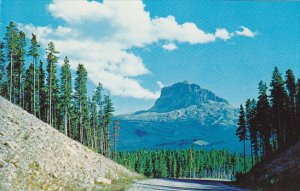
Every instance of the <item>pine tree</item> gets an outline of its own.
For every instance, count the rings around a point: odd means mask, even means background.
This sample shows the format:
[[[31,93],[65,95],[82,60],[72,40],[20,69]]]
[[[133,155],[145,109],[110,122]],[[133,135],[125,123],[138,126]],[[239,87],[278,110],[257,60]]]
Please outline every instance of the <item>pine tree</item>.
[[[97,142],[95,137],[95,143],[98,143],[99,145],[100,152],[103,156],[104,153],[102,152],[104,151],[103,146],[103,139],[104,141],[103,132],[103,109],[102,92],[103,88],[101,83],[99,83],[96,88],[94,95],[94,100],[98,108],[98,118],[97,131],[96,129],[97,134],[96,135],[99,139],[99,143],[97,138]]]
[[[110,153],[110,148],[109,131],[109,126],[111,122],[112,114],[114,112],[114,108],[111,100],[109,95],[105,95],[104,98],[103,118],[103,138],[104,138],[103,142],[104,156],[105,156],[109,157]]]
[[[47,79],[47,85],[48,101],[47,106],[48,104],[48,117],[47,115],[48,120],[47,120],[50,125],[55,126],[56,124],[55,125],[56,122],[54,118],[57,113],[56,108],[57,110],[58,94],[58,82],[56,74],[57,70],[55,65],[58,61],[58,57],[56,54],[60,53],[59,52],[55,50],[55,46],[53,42],[51,41],[48,45],[47,60],[48,64],[47,65],[47,74],[48,72]]]
[[[168,171],[166,161],[163,156],[160,156],[159,165],[159,173],[158,171],[159,177],[166,178],[168,175]]]
[[[147,177],[153,177],[153,165],[151,156],[149,157],[148,157],[146,161],[145,174]]]
[[[244,110],[242,105],[240,105],[240,112],[239,116],[238,127],[236,131],[236,135],[239,137],[239,141],[243,141],[244,147],[244,174],[246,171],[246,163],[245,161],[246,157],[246,153],[245,155],[246,151],[245,142],[247,139],[247,132],[245,119],[245,115]]]
[[[295,138],[296,124],[296,95],[297,91],[296,86],[295,77],[292,71],[290,69],[286,71],[286,79],[285,83],[288,94],[289,100],[288,117],[289,117],[288,121],[287,130],[287,136],[288,144],[291,144],[295,142],[296,136]]]
[[[90,126],[92,129],[92,138],[91,140],[92,148],[95,148],[96,151],[98,151],[97,134],[98,134],[97,130],[98,124],[98,118],[97,105],[95,99],[96,99],[95,92],[92,98],[92,99],[89,104],[90,110]]]
[[[34,77],[34,68],[33,64],[30,64],[29,68],[26,70],[25,91],[25,105],[24,109],[28,111],[29,113],[33,113],[34,111],[34,104],[33,100],[34,96],[33,97],[34,91],[33,83]]]
[[[119,134],[120,127],[120,123],[119,120],[114,120],[113,133],[113,147],[114,149],[113,154],[114,152],[113,156],[113,159],[116,160],[117,148],[117,142]]]
[[[4,39],[5,39],[5,46],[7,54],[7,60],[9,60],[10,61],[7,67],[7,72],[9,76],[9,99],[12,103],[13,99],[13,89],[14,81],[13,83],[14,77],[14,66],[15,58],[17,51],[18,44],[19,38],[18,30],[13,22],[10,22],[9,26],[6,27],[6,31]]]
[[[60,83],[61,81],[60,88],[60,99],[63,116],[64,122],[64,132],[67,137],[68,135],[68,120],[71,106],[72,90],[72,80],[70,66],[69,61],[67,57],[65,57],[63,67],[62,65],[60,77],[61,78]]]
[[[172,159],[173,157],[173,163],[172,168],[173,166],[172,171],[172,177],[174,177],[178,178],[177,175],[176,171],[177,173],[177,161],[175,156],[173,154]]]
[[[0,95],[4,96],[4,97],[8,96],[6,95],[7,87],[7,78],[6,69],[5,60],[4,47],[4,43],[0,41]]]
[[[36,77],[36,67],[39,55],[38,50],[38,49],[40,46],[37,42],[36,35],[32,34],[31,45],[28,54],[30,56],[32,56],[32,62],[34,67],[33,72],[34,70],[33,83],[33,107],[34,109],[33,114],[36,115],[36,107],[37,107],[36,103],[38,99],[37,98],[36,84],[38,84],[38,81],[36,81],[40,78]]]
[[[272,117],[272,129],[273,127],[276,133],[276,137],[279,150],[283,149],[285,143],[286,135],[286,124],[287,120],[285,115],[288,111],[287,110],[287,105],[288,97],[286,92],[284,88],[284,83],[282,79],[282,77],[277,67],[275,67],[272,78],[271,85],[271,101],[272,109],[271,107]]]
[[[252,166],[254,166],[253,151],[253,147],[255,139],[255,134],[256,132],[252,130],[255,128],[253,123],[254,117],[254,109],[252,103],[253,102],[249,99],[247,99],[245,106],[246,108],[246,112],[245,110],[246,116],[246,126],[248,133],[249,131],[250,146],[251,162]]]
[[[294,133],[295,133],[296,140],[300,140],[300,79],[298,79],[297,86],[296,104],[296,128]]]
[[[21,31],[19,33],[19,37],[17,43],[17,49],[15,55],[16,55],[15,64],[15,73],[16,71],[15,78],[15,103],[20,104],[18,105],[22,106],[25,104],[22,102],[24,93],[23,94],[24,87],[24,83],[25,77],[24,79],[25,72],[24,61],[25,63],[26,48],[25,50],[26,44],[26,40],[25,33]]]
[[[84,130],[86,130],[88,123],[88,110],[87,89],[86,85],[87,81],[87,72],[83,65],[81,64],[79,64],[76,72],[77,76],[77,77],[75,80],[75,98],[76,106],[78,110],[79,124],[78,122],[79,140],[82,143],[84,143]]]
[[[257,104],[257,109],[256,107],[257,113],[256,122],[260,136],[262,141],[264,156],[267,157],[269,156],[271,150],[270,139],[270,134],[271,130],[270,125],[270,107],[267,95],[267,85],[261,81],[260,80],[259,87],[259,96]]]
[[[47,88],[45,84],[45,72],[43,67],[43,63],[41,60],[39,66],[38,70],[39,76],[38,74],[39,80],[38,90],[39,94],[38,96],[39,100],[39,106],[38,110],[41,121],[42,119],[45,122],[47,122]]]

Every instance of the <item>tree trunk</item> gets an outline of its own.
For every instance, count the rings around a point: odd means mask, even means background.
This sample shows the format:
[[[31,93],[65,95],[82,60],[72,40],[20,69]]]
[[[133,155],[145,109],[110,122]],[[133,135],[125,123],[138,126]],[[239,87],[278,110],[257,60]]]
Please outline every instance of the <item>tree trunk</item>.
[[[245,155],[246,149],[245,144],[245,140],[243,141],[244,143],[244,173],[246,173],[246,153]]]
[[[67,117],[68,115],[66,107],[65,108],[65,115],[64,119],[65,117],[64,124],[65,122],[64,126],[65,125],[64,129],[65,127],[65,134],[67,137],[68,135],[67,136],[68,133],[67,126],[68,128],[67,121],[68,123]]]
[[[12,77],[13,63],[13,53],[11,53],[11,57],[10,70],[10,84],[9,99],[11,103],[12,101]]]
[[[34,72],[33,70],[34,75],[33,86],[33,93],[34,91],[33,95],[34,93],[33,98],[33,112],[34,116],[36,116],[36,112],[35,111],[36,108],[35,103],[36,99],[35,95],[36,97],[35,86],[35,77],[36,79],[35,72],[36,74],[35,67],[35,61],[33,58],[33,64],[34,70],[33,68]]]
[[[80,100],[79,106],[80,108],[79,107],[80,117],[79,125],[80,137],[80,142],[83,143],[83,136],[82,121],[82,113],[81,102],[81,98]]]
[[[50,80],[49,84],[50,82],[49,89],[49,120],[50,120],[49,122],[52,127],[52,63],[50,63],[50,75],[49,80]]]

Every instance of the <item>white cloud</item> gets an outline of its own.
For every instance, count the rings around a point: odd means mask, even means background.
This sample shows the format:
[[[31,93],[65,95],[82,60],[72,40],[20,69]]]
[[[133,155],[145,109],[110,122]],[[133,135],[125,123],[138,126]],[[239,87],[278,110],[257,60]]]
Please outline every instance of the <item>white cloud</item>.
[[[167,43],[169,44],[165,44],[161,47],[164,49],[168,51],[172,51],[178,48],[176,45],[177,44],[171,43]]]
[[[169,16],[165,18],[156,18],[152,20],[153,25],[156,36],[160,39],[170,40],[171,41],[186,42],[191,44],[204,43],[212,42],[216,39],[214,35],[209,33],[205,33],[205,32],[197,27],[194,23],[190,23],[186,22],[181,25],[179,25],[173,16]]]
[[[157,81],[157,84],[161,90],[164,86],[163,83],[161,81]]]
[[[243,26],[239,27],[243,30],[241,31],[235,31],[236,34],[240,36],[251,37],[252,38],[256,36],[257,34],[257,33],[252,31],[248,28]]]
[[[177,22],[174,16],[151,18],[149,12],[145,11],[145,6],[142,0],[128,1],[118,1],[104,0],[103,2],[83,0],[70,1],[62,0],[55,0],[46,7],[54,18],[64,20],[63,25],[56,28],[49,26],[35,26],[31,24],[20,24],[19,27],[31,36],[31,32],[35,34],[44,49],[50,41],[54,41],[57,49],[60,53],[60,57],[68,56],[72,69],[76,69],[78,63],[84,64],[89,74],[89,79],[95,83],[102,82],[105,88],[109,90],[112,95],[123,96],[127,96],[145,99],[154,99],[159,96],[159,92],[152,91],[143,87],[136,77],[151,73],[145,65],[140,57],[131,51],[132,48],[137,47],[143,48],[148,45],[162,41],[171,43],[163,45],[163,48],[170,51],[177,48],[176,44],[180,43],[199,44],[214,42],[218,38],[225,41],[229,40],[233,34],[229,33],[226,29],[217,29],[215,34],[207,32],[201,29],[193,23],[187,22],[181,24]]]
[[[216,28],[215,37],[223,40],[226,41],[232,38],[233,36],[233,34],[228,32],[226,29],[222,28],[218,28],[217,30]]]

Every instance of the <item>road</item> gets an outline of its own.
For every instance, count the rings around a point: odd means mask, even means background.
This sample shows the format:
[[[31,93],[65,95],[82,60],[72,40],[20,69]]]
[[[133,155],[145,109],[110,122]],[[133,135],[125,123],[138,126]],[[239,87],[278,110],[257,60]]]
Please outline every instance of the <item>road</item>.
[[[144,180],[136,182],[126,191],[214,191],[212,190],[221,191],[245,191],[244,189],[238,188],[231,186],[227,185],[220,181],[202,180],[180,179],[147,179],[149,180]]]

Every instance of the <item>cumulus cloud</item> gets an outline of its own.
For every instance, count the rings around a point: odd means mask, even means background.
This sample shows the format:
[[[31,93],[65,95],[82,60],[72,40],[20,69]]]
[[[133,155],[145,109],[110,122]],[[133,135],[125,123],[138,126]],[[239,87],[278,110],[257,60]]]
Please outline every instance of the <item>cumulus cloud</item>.
[[[161,47],[164,49],[168,51],[172,51],[178,48],[176,45],[177,44],[171,43],[167,43],[169,44],[165,44]]]
[[[257,33],[252,31],[248,28],[243,26],[239,27],[243,30],[241,31],[235,31],[236,34],[240,36],[251,37],[252,38],[256,36],[257,34]]]
[[[215,37],[223,40],[226,41],[232,38],[233,37],[233,33],[229,33],[226,29],[222,28],[218,28],[217,30],[216,28]]]
[[[72,69],[76,69],[78,63],[84,64],[89,74],[89,79],[96,84],[101,81],[105,88],[109,90],[112,95],[121,96],[127,96],[144,99],[154,99],[159,96],[159,92],[153,91],[143,87],[136,77],[150,73],[149,69],[145,65],[141,57],[131,51],[132,48],[141,48],[160,41],[169,42],[161,47],[169,51],[177,49],[176,44],[182,43],[197,44],[210,43],[219,39],[227,41],[234,35],[225,29],[217,29],[215,34],[207,32],[199,28],[196,24],[188,22],[182,23],[177,23],[175,16],[159,17],[150,17],[150,13],[145,10],[145,5],[142,0],[128,1],[118,1],[104,0],[103,2],[83,0],[70,1],[62,0],[54,0],[46,7],[51,15],[56,19],[62,20],[64,24],[55,28],[48,26],[35,26],[31,24],[19,24],[20,28],[30,35],[32,33],[36,34],[43,48],[45,48],[50,41],[54,41],[57,49],[60,52],[61,58],[68,55]],[[157,82],[161,88],[162,84]]]

